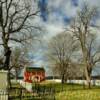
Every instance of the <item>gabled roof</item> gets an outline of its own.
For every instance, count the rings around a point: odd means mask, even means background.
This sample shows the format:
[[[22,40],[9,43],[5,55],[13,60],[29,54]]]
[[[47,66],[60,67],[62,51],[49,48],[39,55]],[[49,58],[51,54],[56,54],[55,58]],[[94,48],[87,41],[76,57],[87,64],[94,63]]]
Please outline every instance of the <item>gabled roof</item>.
[[[45,71],[44,68],[40,67],[26,67],[26,71],[28,72],[37,71]]]

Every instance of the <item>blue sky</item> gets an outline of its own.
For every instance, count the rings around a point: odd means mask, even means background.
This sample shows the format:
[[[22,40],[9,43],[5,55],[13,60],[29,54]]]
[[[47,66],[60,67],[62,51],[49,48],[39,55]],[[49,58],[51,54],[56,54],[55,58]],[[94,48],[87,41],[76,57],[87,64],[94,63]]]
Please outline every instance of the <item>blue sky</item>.
[[[44,22],[48,22],[52,21],[50,22],[55,21],[53,22],[58,21],[58,22],[61,21],[64,23],[66,23],[70,21],[70,17],[74,16],[73,15],[73,11],[72,14],[69,15],[69,10],[67,13],[67,9],[68,11],[72,5],[72,9],[74,6],[74,8],[78,7],[78,0],[61,0],[63,1],[59,0],[54,0],[56,1],[48,0],[40,0],[39,4],[41,11],[41,17]],[[65,7],[70,6],[68,9]],[[46,10],[47,7],[48,10]],[[51,18],[52,16],[52,20]]]
[[[54,24],[57,20],[58,24],[59,22],[63,23],[67,22],[65,23],[69,23],[69,22],[71,18],[71,17],[75,16],[77,11],[82,8],[82,6],[84,3],[85,2],[89,3],[89,5],[99,6],[100,2],[100,0],[39,0],[39,4],[41,11],[41,15],[40,17],[42,18],[43,22],[47,22],[52,23]],[[48,11],[46,9],[47,7]]]
[[[100,7],[99,4],[100,4],[100,0],[39,0],[40,13],[40,17],[36,18],[35,22],[39,24],[44,27],[46,33],[43,38],[42,40],[45,41],[43,44],[44,45],[41,49],[41,47],[38,47],[36,52],[33,56],[35,62],[34,66],[39,66],[43,65],[46,66],[44,54],[46,46],[46,40],[47,41],[52,37],[61,32],[65,29],[64,28],[68,26],[71,19],[71,18],[76,16],[77,11],[81,9],[84,2],[90,3],[88,4],[91,5]],[[98,25],[100,25],[100,20],[95,20],[94,18],[94,22]],[[49,10],[44,9],[46,8]],[[98,17],[100,17],[99,15]]]

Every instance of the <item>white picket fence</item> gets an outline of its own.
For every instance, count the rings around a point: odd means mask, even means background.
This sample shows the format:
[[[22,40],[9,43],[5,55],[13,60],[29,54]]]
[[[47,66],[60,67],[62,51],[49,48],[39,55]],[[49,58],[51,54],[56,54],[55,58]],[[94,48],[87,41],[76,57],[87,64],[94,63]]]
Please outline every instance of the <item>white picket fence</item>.
[[[0,90],[0,100],[8,100],[8,94],[6,90]]]
[[[87,81],[85,80],[67,80],[66,84],[67,83],[71,83],[80,84],[87,84]],[[91,84],[93,85],[100,86],[100,80],[91,80]],[[60,83],[61,83],[61,79],[53,79],[53,81]]]

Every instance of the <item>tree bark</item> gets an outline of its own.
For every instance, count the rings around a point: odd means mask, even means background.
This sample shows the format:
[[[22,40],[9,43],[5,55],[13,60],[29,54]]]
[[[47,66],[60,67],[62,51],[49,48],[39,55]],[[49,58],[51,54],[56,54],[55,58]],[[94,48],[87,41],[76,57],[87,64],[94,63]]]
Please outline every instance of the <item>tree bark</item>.
[[[91,71],[88,70],[88,67],[86,67],[85,72],[87,83],[87,85],[90,90],[91,87]]]
[[[6,69],[8,72],[7,80],[8,82],[8,88],[12,87],[11,86],[10,75],[10,61],[11,51],[9,47],[5,48],[5,57],[4,66],[3,66],[5,71]]]
[[[9,47],[8,47],[6,48],[5,49],[5,55],[4,68],[5,70],[9,70],[10,62],[11,51]]]
[[[89,57],[87,47],[86,49],[85,44],[84,42],[82,46],[81,44],[82,48],[83,56],[85,67],[85,75],[87,83],[88,88],[90,89],[91,87],[91,76],[92,68],[91,70],[92,67],[89,61],[90,61],[90,58]]]
[[[61,83],[64,84],[64,74],[62,74]]]

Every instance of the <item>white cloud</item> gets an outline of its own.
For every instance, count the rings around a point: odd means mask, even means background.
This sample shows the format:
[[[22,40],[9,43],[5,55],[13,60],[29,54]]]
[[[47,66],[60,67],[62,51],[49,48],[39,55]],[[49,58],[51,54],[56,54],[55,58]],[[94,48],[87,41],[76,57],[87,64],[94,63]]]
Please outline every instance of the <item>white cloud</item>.
[[[48,17],[48,21],[47,22],[43,22],[41,18],[37,17],[36,20],[35,18],[33,23],[39,24],[39,25],[44,27],[46,31],[43,38],[44,39],[43,42],[44,40],[44,45],[46,44],[46,40],[47,41],[54,36],[59,33],[63,31],[63,29],[65,26],[62,19],[62,15],[61,17],[59,12],[59,14],[51,13],[51,11]],[[100,2],[100,0],[78,0],[79,2],[78,1],[79,5],[77,7],[72,5],[71,2],[71,0],[48,0],[49,4],[48,2],[48,6],[52,8],[52,9],[55,8],[56,10],[60,10],[62,13],[68,17],[72,17],[75,16],[78,9],[82,8],[82,6],[84,2],[88,2],[89,4],[90,5],[99,6]],[[35,59],[35,64],[40,66],[41,65],[45,62],[41,59],[39,60],[40,59]],[[46,52],[44,51],[40,53],[39,54],[39,49],[37,52],[39,57],[43,56],[43,52]],[[100,25],[100,21],[99,19],[96,23],[99,25]]]
[[[79,4],[80,6],[85,2],[92,6],[99,6],[100,4],[100,0],[79,0]]]
[[[48,7],[49,5],[50,9],[55,9],[59,11],[60,9],[61,13],[62,14],[63,14],[67,16],[68,17],[73,17],[76,13],[76,11],[78,7],[72,6],[71,1],[72,0],[49,0]],[[52,14],[52,10],[49,16],[49,19],[48,19],[50,23],[53,23],[54,24],[56,23],[59,24],[57,23],[62,24],[62,17],[61,16],[56,14],[55,12],[53,13]]]
[[[47,31],[47,33],[44,37],[45,40],[48,40],[57,34],[63,31],[63,26],[61,25],[50,24],[46,24],[45,27]]]

